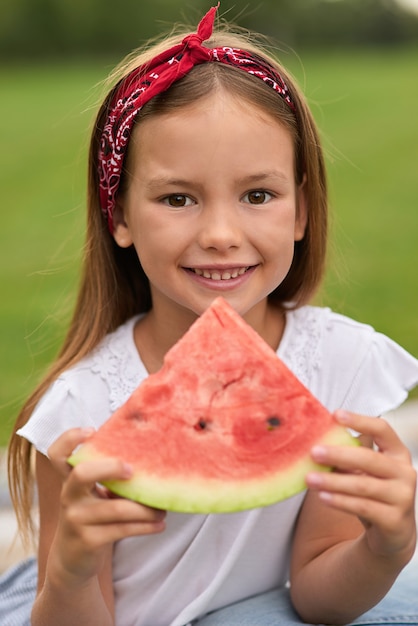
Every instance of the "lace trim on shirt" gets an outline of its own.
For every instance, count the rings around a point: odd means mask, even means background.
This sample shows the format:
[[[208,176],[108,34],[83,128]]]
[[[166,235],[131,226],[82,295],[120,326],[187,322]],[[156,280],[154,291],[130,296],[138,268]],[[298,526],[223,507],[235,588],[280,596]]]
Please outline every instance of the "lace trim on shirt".
[[[106,336],[92,355],[92,371],[98,374],[107,385],[109,390],[109,401],[112,412],[116,411],[129,397],[140,383],[142,377],[141,362],[133,341],[133,328],[136,318],[122,325],[114,332]]]
[[[322,309],[310,306],[306,306],[290,313],[291,319],[291,325],[288,340],[285,344],[282,357],[288,366],[297,377],[305,386],[309,387],[314,371],[321,367],[321,354],[320,345],[326,320],[328,317],[328,309]]]
[[[147,374],[134,345],[133,336],[133,326],[136,320],[131,320],[106,337],[92,355],[92,371],[98,374],[107,385],[109,390],[110,407],[113,412],[126,401]],[[328,310],[307,306],[290,313],[288,318],[290,327],[281,356],[288,366],[304,385],[309,387],[314,371],[319,369],[321,365],[321,357],[320,344],[325,322],[328,317]]]

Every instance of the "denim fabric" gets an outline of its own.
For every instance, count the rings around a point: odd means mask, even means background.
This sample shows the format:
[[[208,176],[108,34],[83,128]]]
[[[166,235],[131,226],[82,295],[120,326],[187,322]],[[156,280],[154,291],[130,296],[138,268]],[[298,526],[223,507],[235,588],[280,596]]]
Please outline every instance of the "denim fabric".
[[[194,621],[192,625],[205,626],[300,626],[301,622],[291,606],[288,592],[285,588],[269,592],[221,609]],[[351,626],[397,625],[418,625],[418,556],[404,570],[386,597],[375,607],[353,622]],[[37,566],[34,558],[30,558],[15,566],[0,577],[0,626],[30,626],[30,614],[36,591],[37,575]]]
[[[37,582],[37,564],[35,558],[32,557],[14,566],[0,577],[0,626],[30,626],[30,615],[33,602],[35,598]]]
[[[300,626],[301,622],[291,606],[288,589],[282,589],[269,592],[221,609],[193,622],[193,626]],[[352,622],[352,626],[362,626],[383,625],[387,626],[404,624],[411,625],[418,625],[418,558],[415,558],[403,571],[390,591],[378,605]]]

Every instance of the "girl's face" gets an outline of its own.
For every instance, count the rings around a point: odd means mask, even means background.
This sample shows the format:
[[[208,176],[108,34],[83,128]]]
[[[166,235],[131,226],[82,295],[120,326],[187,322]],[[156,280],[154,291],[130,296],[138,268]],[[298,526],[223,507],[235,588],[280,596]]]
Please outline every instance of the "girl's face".
[[[296,187],[294,176],[294,151],[290,133],[275,120],[262,111],[223,92],[171,113],[147,118],[139,123],[131,139],[127,188],[115,212],[115,239],[122,248],[134,244],[143,268],[149,279],[154,308],[169,314],[184,309],[199,316],[217,296],[221,295],[243,316],[248,315],[253,308],[266,306],[268,295],[282,282],[289,270],[294,252],[294,242],[303,238],[306,222],[306,209],[303,187]]]

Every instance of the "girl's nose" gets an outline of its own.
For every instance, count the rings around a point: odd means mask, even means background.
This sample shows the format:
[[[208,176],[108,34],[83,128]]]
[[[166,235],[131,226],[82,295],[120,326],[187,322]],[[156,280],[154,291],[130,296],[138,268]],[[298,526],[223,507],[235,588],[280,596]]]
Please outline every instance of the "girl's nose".
[[[242,242],[242,231],[238,213],[234,208],[217,205],[216,207],[212,206],[206,207],[201,216],[201,222],[199,232],[199,244],[204,249],[211,249],[221,251],[225,251],[231,248],[235,248],[240,246]]]

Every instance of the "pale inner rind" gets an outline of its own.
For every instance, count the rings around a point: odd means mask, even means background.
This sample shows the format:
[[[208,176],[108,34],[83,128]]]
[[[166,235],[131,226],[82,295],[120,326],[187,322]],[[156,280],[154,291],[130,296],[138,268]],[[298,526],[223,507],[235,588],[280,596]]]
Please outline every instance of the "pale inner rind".
[[[290,465],[286,470],[281,470],[266,477],[250,480],[230,480],[226,475],[225,480],[202,478],[188,475],[179,475],[161,478],[155,473],[144,473],[138,468],[133,477],[126,481],[111,481],[104,483],[110,490],[120,495],[153,507],[185,513],[214,513],[229,512],[266,506],[290,497],[306,488],[305,478],[308,471],[328,471],[331,469],[316,464],[307,456]],[[331,445],[356,445],[357,441],[346,431],[337,425],[316,443]],[[83,461],[105,458],[87,443],[68,460],[73,466]]]

